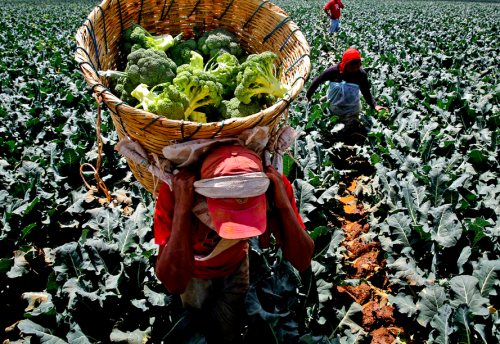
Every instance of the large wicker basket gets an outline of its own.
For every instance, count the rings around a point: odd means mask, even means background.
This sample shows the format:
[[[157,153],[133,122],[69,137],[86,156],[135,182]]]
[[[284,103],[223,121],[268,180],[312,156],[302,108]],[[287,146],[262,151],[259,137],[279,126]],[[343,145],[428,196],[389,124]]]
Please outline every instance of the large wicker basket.
[[[176,141],[205,138],[238,136],[244,129],[266,125],[274,132],[282,116],[287,116],[290,103],[301,92],[310,69],[309,47],[304,35],[282,9],[267,1],[247,0],[105,0],[94,9],[76,33],[77,47],[75,53],[75,57],[89,86],[101,97],[111,111],[113,121],[120,139],[127,135],[132,139],[139,142],[148,151],[161,155],[162,148]],[[133,22],[139,24],[154,35],[169,33],[174,36],[184,31],[183,39],[193,38],[195,29],[200,33],[222,27],[234,33],[240,40],[241,46],[250,53],[258,53],[271,50],[279,56],[277,66],[282,72],[282,82],[293,87],[288,95],[271,107],[251,116],[226,120],[223,122],[203,124],[171,120],[125,104],[108,90],[109,80],[98,75],[97,70],[123,70],[125,62],[119,48],[119,44],[124,30],[131,26]],[[151,174],[144,168],[135,164],[129,160],[129,165],[135,176],[146,189],[153,191],[153,180]]]

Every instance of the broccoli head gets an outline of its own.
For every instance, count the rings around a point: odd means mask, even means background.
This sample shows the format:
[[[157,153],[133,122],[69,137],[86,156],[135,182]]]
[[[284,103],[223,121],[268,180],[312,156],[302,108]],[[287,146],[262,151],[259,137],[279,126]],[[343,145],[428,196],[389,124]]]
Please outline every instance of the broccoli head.
[[[218,109],[224,119],[240,117],[244,117],[260,112],[263,108],[256,99],[252,100],[249,104],[245,104],[236,98],[232,98],[232,99],[228,101],[224,99],[219,106]]]
[[[130,37],[129,38],[130,43],[138,44],[141,48],[148,49],[155,49],[164,52],[178,43],[178,42],[182,36],[182,34],[174,38],[169,34],[157,36],[153,36],[146,30],[138,25],[134,25],[135,27],[130,33],[129,35],[128,31],[126,37]]]
[[[185,118],[184,111],[189,106],[189,102],[186,96],[182,93],[173,85],[169,83],[165,83],[162,93],[153,92],[154,88],[148,91],[148,85],[141,84],[134,89],[131,94],[140,101],[140,105],[146,110],[155,114],[175,120],[181,120]]]
[[[210,55],[211,58],[220,54],[227,53],[238,57],[242,54],[242,50],[240,46],[237,38],[229,31],[221,28],[217,28],[216,30],[210,31],[205,32],[202,37],[198,41],[198,49],[202,51],[206,55]]]
[[[192,56],[190,52],[195,51],[198,53],[202,53],[197,50],[197,43],[193,40],[187,40],[171,48],[169,51],[169,53],[172,59],[176,64],[178,66],[189,63]]]
[[[249,56],[244,64],[242,64],[236,80],[237,84],[235,91],[235,96],[243,103],[248,104],[252,101],[252,97],[263,93],[282,98],[290,89],[289,87],[281,83],[274,75],[273,71],[274,67],[272,62],[277,59],[277,55],[268,51],[263,53]]]
[[[177,70],[177,67],[173,61],[168,58],[164,52],[152,49],[139,49],[128,55],[128,62],[126,72],[132,83],[136,86],[141,83],[149,86],[153,86],[164,83],[173,81]]]
[[[191,70],[184,70],[177,74],[176,78],[172,81],[176,85],[182,93],[186,95],[189,101],[189,105],[185,113],[185,119],[195,120],[201,117],[197,114],[193,114],[194,110],[200,107],[212,104],[218,106],[222,99],[221,95],[223,91],[223,87],[221,83],[217,82],[216,77],[206,72],[201,69],[191,67]]]
[[[217,57],[215,66],[208,71],[215,76],[217,81],[221,83],[224,87],[224,95],[228,94],[235,91],[236,85],[236,79],[239,71],[240,65],[236,56],[228,54],[224,54]]]

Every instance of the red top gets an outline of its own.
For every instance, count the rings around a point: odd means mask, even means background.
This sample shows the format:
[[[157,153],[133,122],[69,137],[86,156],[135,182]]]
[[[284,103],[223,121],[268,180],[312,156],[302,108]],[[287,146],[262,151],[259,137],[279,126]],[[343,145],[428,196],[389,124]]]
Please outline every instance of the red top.
[[[344,8],[343,4],[339,1],[341,0],[331,0],[325,7],[324,9],[326,10],[330,10],[333,17],[333,19],[339,19],[341,15],[340,8]]]
[[[226,276],[235,271],[239,266],[245,257],[248,251],[248,242],[244,241],[233,246],[227,249],[215,257],[205,261],[195,261],[195,269],[192,277],[203,279],[211,279]],[[172,229],[175,201],[174,196],[169,187],[164,182],[160,189],[156,206],[154,223],[155,243],[159,245],[167,245]],[[190,225],[192,237],[194,242],[193,247],[194,254],[207,255],[213,250],[221,238],[215,231],[206,226],[192,213]],[[305,230],[305,227],[298,213],[292,186],[286,177],[283,174],[283,179],[286,191],[292,206],[301,225]]]

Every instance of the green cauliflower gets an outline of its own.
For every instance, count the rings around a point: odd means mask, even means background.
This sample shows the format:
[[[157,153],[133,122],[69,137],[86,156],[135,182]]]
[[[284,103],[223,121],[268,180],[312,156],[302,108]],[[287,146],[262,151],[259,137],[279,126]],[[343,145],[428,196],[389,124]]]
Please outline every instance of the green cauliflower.
[[[149,90],[147,85],[143,84],[138,85],[130,94],[138,100],[139,100],[141,106],[146,110],[155,114],[174,120],[181,120],[185,118],[184,112],[189,105],[189,100],[184,94],[180,92],[178,88],[169,83],[167,83],[162,85],[164,90],[160,93],[153,92],[155,88]]]
[[[130,42],[134,44],[131,49],[132,52],[138,49],[137,44],[140,48],[149,49],[155,49],[164,52],[178,43],[182,37],[182,34],[174,38],[174,37],[168,34],[164,35],[157,36],[153,36],[146,30],[138,25],[134,24],[134,28],[130,34],[127,32],[125,38],[128,38]]]
[[[243,103],[248,104],[252,101],[252,97],[263,93],[272,95],[281,98],[291,89],[288,86],[283,84],[274,76],[273,69],[274,69],[273,62],[277,59],[277,55],[268,51],[263,53],[249,56],[246,61],[240,66],[240,70],[237,77],[237,86],[235,90],[235,96]]]
[[[189,105],[185,112],[185,119],[195,121],[206,122],[206,117],[201,113],[193,111],[200,107],[212,104],[218,106],[222,99],[221,95],[223,91],[223,87],[221,83],[217,82],[216,77],[200,69],[189,66],[191,69],[187,68],[178,73],[173,82],[179,89],[182,93],[186,95],[189,101]]]
[[[217,57],[216,62],[212,68],[208,70],[211,74],[215,76],[218,82],[219,82],[224,86],[224,90],[223,94],[226,95],[231,93],[235,91],[236,85],[236,81],[240,66],[240,65],[236,56],[228,54],[224,54]]]
[[[197,46],[196,41],[192,40],[187,40],[171,48],[169,51],[169,53],[172,59],[176,64],[178,66],[189,63],[191,58],[191,52],[194,51],[200,54],[202,53],[198,50],[197,51]]]
[[[198,41],[198,49],[202,51],[203,54],[208,55],[212,58],[221,54],[227,53],[239,57],[243,52],[239,44],[239,40],[229,31],[221,28],[217,28],[216,30],[210,31],[205,32],[202,37]]]
[[[165,53],[158,50],[150,49],[140,49],[128,55],[128,61],[126,73],[135,87],[140,84],[145,84],[151,87],[160,84],[173,81],[177,71],[177,66],[172,60],[167,57]]]
[[[232,99],[228,101],[224,99],[219,106],[218,110],[224,119],[240,117],[244,117],[260,112],[263,108],[259,102],[255,99],[250,102],[249,104],[245,104],[236,98],[232,98]]]

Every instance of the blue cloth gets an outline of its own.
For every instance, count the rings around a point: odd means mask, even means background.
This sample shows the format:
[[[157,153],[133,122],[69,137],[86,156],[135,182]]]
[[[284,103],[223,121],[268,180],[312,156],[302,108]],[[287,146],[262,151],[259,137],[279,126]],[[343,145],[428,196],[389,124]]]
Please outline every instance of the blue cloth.
[[[339,30],[339,19],[334,19],[330,18],[331,20],[331,24],[329,33],[331,34],[332,33]]]

